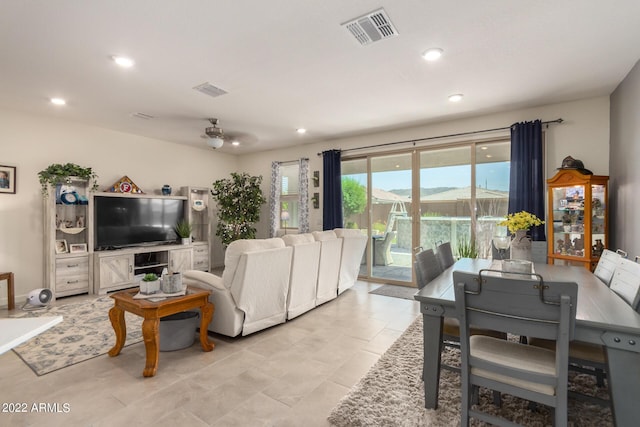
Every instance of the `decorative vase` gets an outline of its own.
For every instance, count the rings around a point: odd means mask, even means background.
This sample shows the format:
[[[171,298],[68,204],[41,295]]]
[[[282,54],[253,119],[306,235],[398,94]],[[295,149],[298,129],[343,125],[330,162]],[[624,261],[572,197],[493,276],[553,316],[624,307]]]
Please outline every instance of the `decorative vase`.
[[[183,290],[183,286],[182,275],[181,273],[175,273],[171,274],[163,275],[162,286],[162,292],[169,294],[180,292]]]
[[[165,184],[162,188],[162,194],[167,196],[170,195],[171,195],[172,189],[170,185]]]
[[[181,241],[182,245],[189,245],[191,242],[191,237],[187,237],[185,238],[181,238]]]
[[[515,233],[511,243],[511,259],[526,260],[531,261],[532,259],[531,239],[527,234],[527,230],[517,230]]]

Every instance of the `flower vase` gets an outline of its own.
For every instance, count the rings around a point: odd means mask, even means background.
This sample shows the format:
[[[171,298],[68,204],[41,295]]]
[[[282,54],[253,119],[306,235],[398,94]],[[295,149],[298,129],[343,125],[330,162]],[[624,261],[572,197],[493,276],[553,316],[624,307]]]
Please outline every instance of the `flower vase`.
[[[531,239],[527,234],[527,230],[516,230],[513,238],[511,244],[511,250],[510,255],[511,259],[526,260],[531,261],[532,259]]]

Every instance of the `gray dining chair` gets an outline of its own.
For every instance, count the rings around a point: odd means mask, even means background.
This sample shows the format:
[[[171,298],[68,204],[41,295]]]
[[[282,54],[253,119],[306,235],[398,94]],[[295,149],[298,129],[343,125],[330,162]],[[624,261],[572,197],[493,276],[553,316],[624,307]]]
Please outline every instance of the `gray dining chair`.
[[[595,270],[594,269],[594,274],[604,283],[609,286],[614,273],[615,268],[619,261],[622,257],[621,253],[612,251],[607,249],[604,249],[601,255]]]
[[[606,260],[601,269],[599,278],[630,305],[637,312],[640,308],[640,265],[637,260],[633,261],[626,259],[626,253],[622,251],[613,252],[605,249],[598,264],[599,267],[604,257]],[[569,365],[570,369],[595,376],[598,387],[604,387],[608,362],[605,347],[600,345],[578,341],[572,341],[569,346]],[[572,397],[606,406],[610,402],[588,395],[572,393]],[[551,341],[531,337],[528,343],[534,346],[545,348],[550,348],[555,344]],[[598,267],[593,274],[598,275]]]
[[[634,310],[638,310],[640,301],[640,265],[638,262],[623,258],[621,258],[616,266],[609,286],[612,290],[626,301]]]
[[[421,289],[428,283],[441,274],[443,270],[440,265],[433,250],[429,249],[425,249],[415,254],[414,268],[416,273],[417,283],[418,288]]]
[[[414,268],[416,273],[418,288],[421,289],[431,281],[437,277],[443,272],[433,250],[427,249],[415,254]],[[459,348],[460,327],[458,319],[451,317],[444,317],[442,329],[442,345],[454,348]],[[471,333],[492,336],[498,339],[506,339],[506,334],[496,331],[473,327]],[[442,363],[441,367],[450,371],[459,372],[460,368]],[[497,391],[493,396],[493,400],[496,405],[500,405],[500,395]]]
[[[460,320],[462,396],[461,425],[468,426],[471,418],[498,425],[516,425],[503,418],[480,411],[472,406],[480,387],[509,394],[554,408],[554,426],[567,426],[568,366],[568,345],[574,334],[578,287],[576,283],[546,282],[539,274],[534,281],[531,275],[504,277],[483,269],[479,274],[454,271],[453,275],[457,314]],[[470,334],[470,324],[517,335],[532,336],[555,341],[555,351],[527,345],[517,342]]]
[[[435,254],[440,266],[443,271],[453,265],[455,261],[452,250],[451,243],[449,242],[440,242],[436,247]]]

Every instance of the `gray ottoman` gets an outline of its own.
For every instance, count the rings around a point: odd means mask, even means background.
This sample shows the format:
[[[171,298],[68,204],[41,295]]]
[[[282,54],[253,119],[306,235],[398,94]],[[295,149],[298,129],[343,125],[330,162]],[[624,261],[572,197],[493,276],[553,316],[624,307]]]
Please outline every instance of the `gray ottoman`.
[[[159,330],[160,340],[159,351],[173,351],[183,349],[189,347],[194,343],[196,330],[199,322],[199,312],[190,311],[186,311],[161,318]]]

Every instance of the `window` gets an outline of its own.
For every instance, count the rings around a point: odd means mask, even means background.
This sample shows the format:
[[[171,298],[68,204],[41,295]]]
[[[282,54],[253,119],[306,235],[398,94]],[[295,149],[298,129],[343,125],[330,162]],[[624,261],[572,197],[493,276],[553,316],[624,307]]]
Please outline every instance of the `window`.
[[[297,229],[299,225],[299,214],[298,210],[299,196],[299,164],[297,163],[281,166],[281,183],[280,206],[280,229]]]

